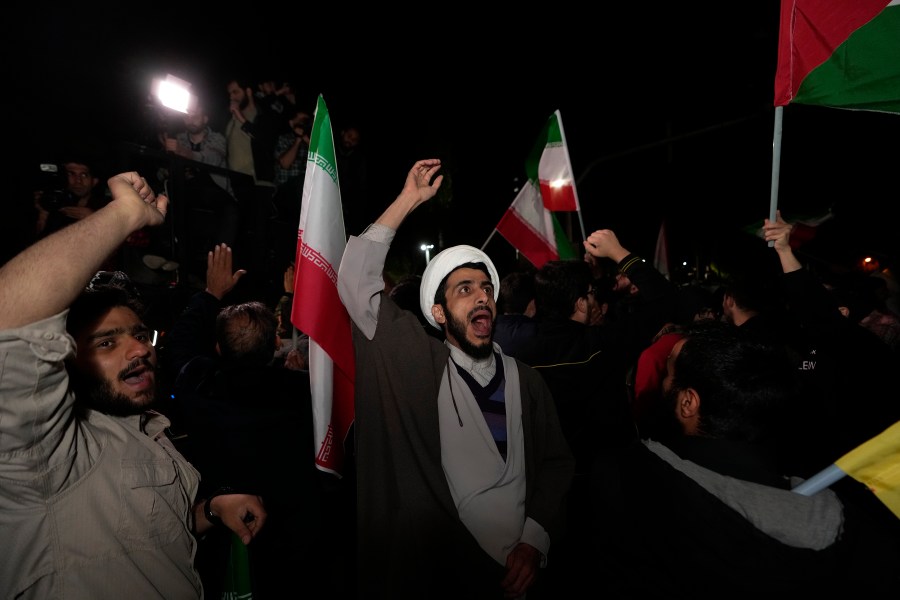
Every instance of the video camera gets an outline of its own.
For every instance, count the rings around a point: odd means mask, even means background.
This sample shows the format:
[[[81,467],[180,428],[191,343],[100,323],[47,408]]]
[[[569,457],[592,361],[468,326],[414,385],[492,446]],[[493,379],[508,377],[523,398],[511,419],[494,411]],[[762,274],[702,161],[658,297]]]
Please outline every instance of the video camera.
[[[63,168],[53,163],[40,163],[35,190],[41,192],[39,201],[43,209],[49,211],[55,211],[66,206],[71,206],[76,203],[76,199],[66,188],[66,176]]]

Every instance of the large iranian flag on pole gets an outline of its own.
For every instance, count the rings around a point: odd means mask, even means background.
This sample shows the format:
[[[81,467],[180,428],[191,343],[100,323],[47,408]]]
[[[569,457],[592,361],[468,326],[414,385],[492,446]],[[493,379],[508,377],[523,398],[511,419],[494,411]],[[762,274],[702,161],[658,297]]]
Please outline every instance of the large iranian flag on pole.
[[[782,0],[780,32],[775,88],[775,107],[793,103],[819,105],[838,108],[900,113],[900,0]]]
[[[541,195],[546,208],[551,211],[579,211],[579,205],[567,147],[564,137],[560,114],[557,109],[546,123],[526,161],[526,173],[530,181],[539,183]]]
[[[496,227],[496,230],[538,269],[546,262],[551,260],[575,258],[574,250],[555,216],[545,207],[539,187],[529,180],[522,188]]]
[[[344,443],[354,419],[354,395],[355,365],[349,316],[337,293],[337,271],[346,242],[331,120],[324,100],[320,94],[315,112],[302,197],[295,265],[294,295],[290,322],[309,337],[309,369],[315,431],[315,462],[319,469],[341,476],[345,458]]]

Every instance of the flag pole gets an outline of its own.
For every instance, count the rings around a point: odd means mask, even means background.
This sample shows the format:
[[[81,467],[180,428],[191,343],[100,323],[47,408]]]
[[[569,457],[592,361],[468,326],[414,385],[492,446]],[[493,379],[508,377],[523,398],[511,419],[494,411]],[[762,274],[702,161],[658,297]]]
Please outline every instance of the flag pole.
[[[778,193],[780,170],[780,163],[782,132],[783,106],[775,106],[773,141],[773,155],[772,170],[771,191],[769,213],[769,221],[773,223],[776,219],[778,201]],[[768,247],[774,247],[774,241],[768,241]]]
[[[828,487],[832,484],[846,476],[846,473],[836,465],[832,464],[813,476],[791,489],[791,491],[798,494],[806,496],[811,496]]]
[[[577,213],[583,240],[587,239],[581,211],[579,197],[578,199],[577,186],[575,180],[569,153],[560,110],[555,111],[557,118],[563,147],[568,165],[569,170],[572,177],[572,186],[573,192],[576,202]]]
[[[480,249],[484,251],[486,247],[493,237],[497,232],[498,231],[495,227]]]

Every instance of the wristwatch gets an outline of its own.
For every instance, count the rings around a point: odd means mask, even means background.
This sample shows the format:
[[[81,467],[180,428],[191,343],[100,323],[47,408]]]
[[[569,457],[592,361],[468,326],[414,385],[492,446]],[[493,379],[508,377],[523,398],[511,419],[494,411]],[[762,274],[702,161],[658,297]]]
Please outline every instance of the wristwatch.
[[[231,494],[235,493],[233,489],[229,487],[220,487],[220,488],[208,496],[204,504],[204,515],[209,522],[217,526],[223,524],[220,516],[214,514],[211,509],[211,500],[217,496]]]

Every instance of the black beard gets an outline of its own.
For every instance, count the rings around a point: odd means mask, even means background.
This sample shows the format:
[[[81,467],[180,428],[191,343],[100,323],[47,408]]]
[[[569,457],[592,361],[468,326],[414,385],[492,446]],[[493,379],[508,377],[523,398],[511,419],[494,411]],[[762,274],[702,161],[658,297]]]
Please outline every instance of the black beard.
[[[128,416],[140,414],[151,408],[155,400],[155,380],[154,387],[140,394],[137,398],[133,399],[116,391],[108,380],[85,374],[72,375],[72,381],[78,403],[84,406],[105,414],[113,416]],[[120,379],[126,373],[135,367],[131,367],[120,374]],[[152,368],[150,364],[145,361],[145,365]]]
[[[447,325],[446,323],[448,337],[451,336],[456,340],[461,350],[473,358],[477,360],[488,358],[492,354],[493,350],[492,338],[479,345],[469,342],[466,336],[466,322],[456,320],[450,311],[444,306],[444,311],[447,316]]]

